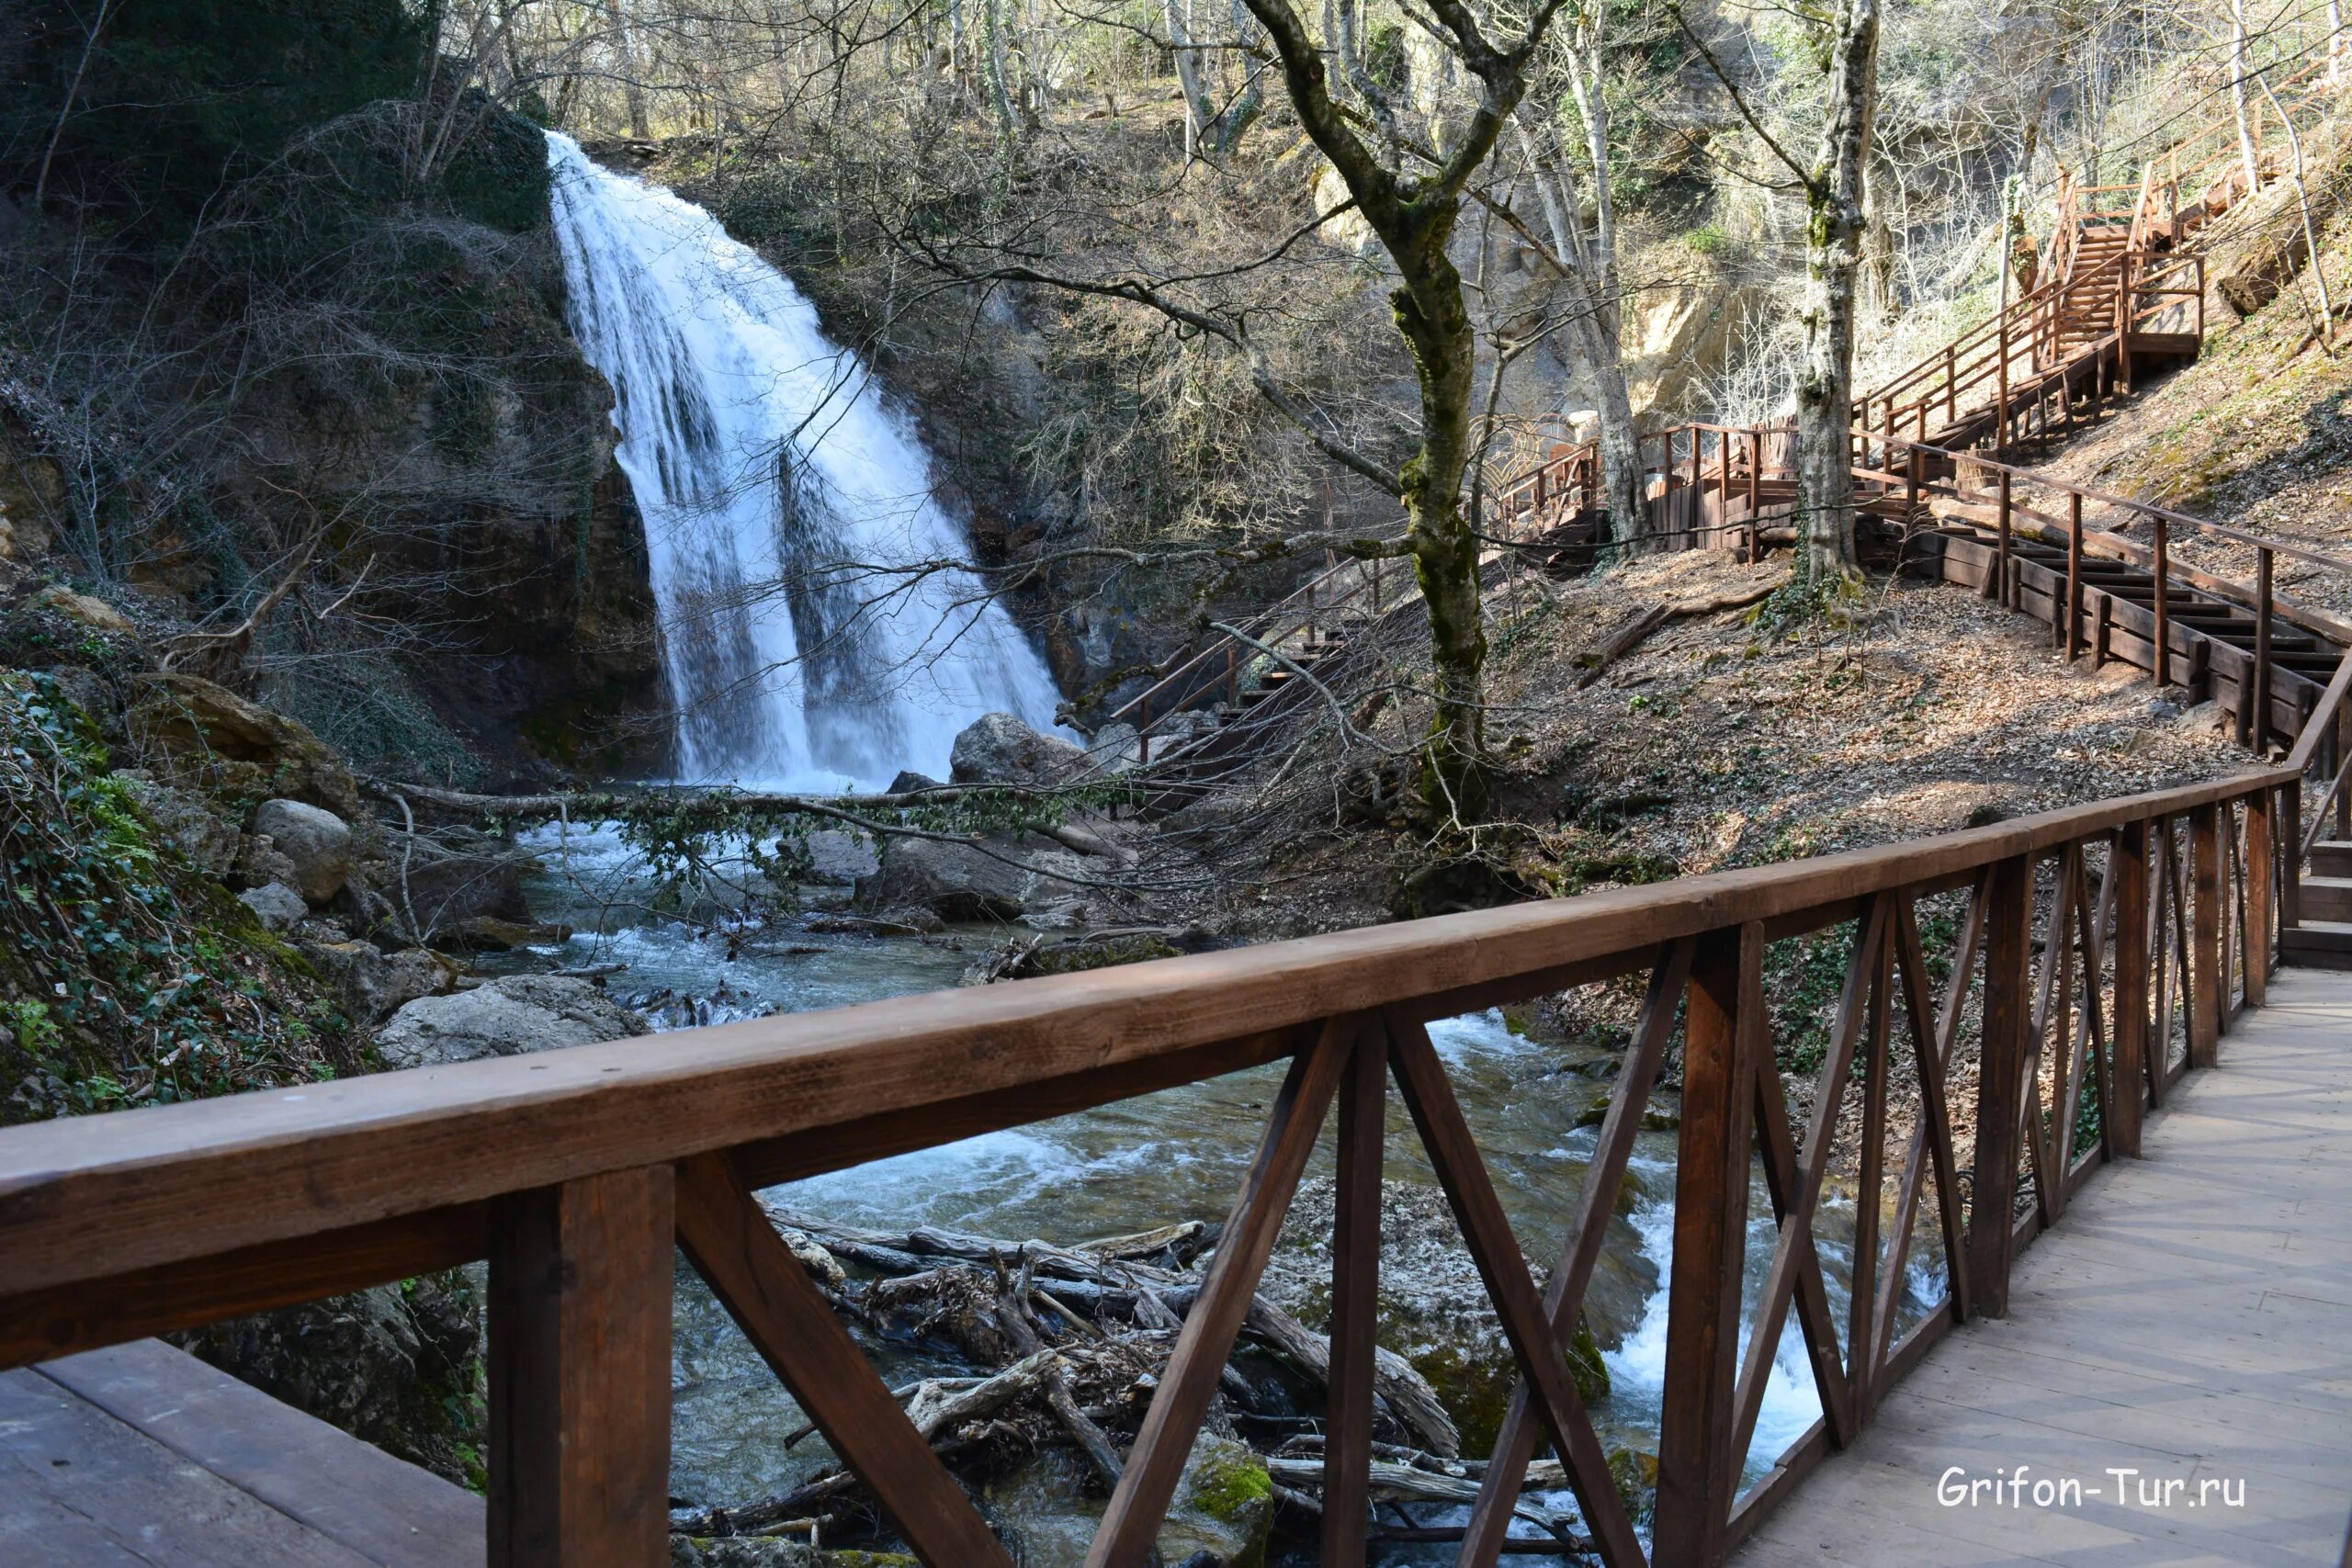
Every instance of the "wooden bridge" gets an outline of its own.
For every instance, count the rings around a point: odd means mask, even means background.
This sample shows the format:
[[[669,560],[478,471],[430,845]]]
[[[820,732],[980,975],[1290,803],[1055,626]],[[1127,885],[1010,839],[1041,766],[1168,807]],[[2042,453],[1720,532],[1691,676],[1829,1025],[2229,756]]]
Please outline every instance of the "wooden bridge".
[[[2352,984],[2315,965],[2352,964],[2352,818],[2345,789],[2351,627],[2272,591],[2274,557],[2320,553],[2039,478],[2009,459],[2098,410],[2153,359],[2194,351],[2201,286],[2183,242],[2244,189],[2150,168],[2133,191],[2074,190],[2041,282],[1981,331],[1857,400],[1854,460],[1882,551],[2047,621],[2067,656],[2121,660],[2223,705],[2256,759],[2236,777],[1844,854],[1136,966],[0,1131],[0,1560],[9,1563],[650,1568],[667,1562],[673,1259],[681,1250],[919,1556],[935,1568],[1011,1568],[997,1530],[917,1432],[753,1199],[760,1188],[1274,1063],[1286,1071],[1253,1162],[1104,1510],[1091,1568],[1142,1568],[1312,1149],[1337,1121],[1329,1403],[1323,1416],[1321,1562],[1358,1565],[1371,1555],[1384,1104],[1400,1097],[1491,1298],[1521,1374],[1458,1551],[1476,1568],[1529,1551],[1663,1568],[1725,1562],[2326,1561],[2342,1554],[2352,1487],[2352,1246],[2339,1196],[2352,1170]],[[486,1258],[491,1314],[489,1495],[479,1501],[200,1368],[151,1337]],[[1427,1027],[1469,1010],[1593,986],[1645,996],[1577,1207],[1531,1273]],[[1637,1528],[1564,1360],[1653,1085],[1672,1059],[1682,1083],[1655,1513]],[[1132,711],[1148,747],[1173,715],[1296,701],[1263,678],[1345,655],[1346,626],[1396,612],[1396,579],[1351,565],[1170,669]],[[1785,432],[1690,425],[1658,437],[1645,532],[1664,542],[1760,551],[1790,506]],[[1827,933],[1848,957],[1808,1118],[1791,1115],[1762,986],[1776,946]],[[2241,1480],[2243,1507],[1954,1507],[1938,1483],[2023,1466],[2052,1479]],[[1590,519],[1591,452],[1564,450],[1502,494],[1499,549],[1572,550]],[[1785,1326],[1795,1324],[1822,1416],[1758,1476],[1744,1466]],[[1530,1540],[1513,1517],[1532,1458],[1556,1453],[1584,1524],[1569,1540]],[[1855,1230],[1842,1311],[1815,1234],[1834,1157],[1853,1173]],[[2257,581],[2226,582],[2172,558],[2181,529],[2251,543]],[[1752,1201],[1768,1207],[1770,1250],[1758,1300],[1746,1301]],[[1919,1088],[1907,1124],[1889,1098],[1898,1058]]]
[[[2315,1425],[2352,1431],[2343,1334],[2304,1334],[2291,1398],[2262,1334],[2216,1295],[2165,1331],[2199,1336],[2199,1365],[2092,1315],[2129,1283],[2076,1291],[2085,1265],[2165,1279],[2230,1231],[2277,1243],[2268,1278],[2249,1263],[2236,1287],[2317,1325],[2344,1311],[2342,1230],[2314,1188],[2352,1169],[2352,1017],[2311,971],[2273,976],[2301,899],[2304,803],[2324,797],[2314,758],[2344,706],[2335,679],[2289,761],[2228,779],[1851,853],[1194,957],[594,1046],[15,1128],[0,1134],[0,1364],[51,1367],[1,1379],[0,1538],[44,1562],[652,1564],[666,1562],[673,1247],[687,1258],[927,1563],[1010,1565],[989,1521],[932,1454],[752,1199],[757,1188],[1273,1062],[1289,1065],[1257,1155],[1108,1506],[1091,1562],[1140,1568],[1317,1134],[1337,1107],[1340,1164],[1321,1560],[1367,1561],[1384,1099],[1401,1097],[1491,1295],[1523,1374],[1468,1529],[1463,1562],[1495,1562],[1531,1456],[1557,1451],[1589,1532],[1570,1544],[1615,1567],[1718,1563],[1789,1503],[1807,1520],[1804,1478],[1841,1449],[1884,1455],[1914,1381],[2048,1334],[2106,1342],[2222,1399],[2194,1433],[2204,1468],[2225,1472],[2260,1394]],[[112,1361],[75,1353],[482,1258],[490,1263],[492,1440],[486,1510],[413,1475],[379,1483],[357,1456],[249,1393],[228,1399],[164,1351]],[[1633,984],[1646,991],[1622,1077],[1545,1289],[1531,1275],[1426,1027],[1440,1017],[1572,987]],[[1679,1055],[1682,1105],[1656,1512],[1647,1539],[1634,1526],[1563,1359],[1653,1081]],[[1841,931],[1849,964],[1809,1121],[1788,1112],[1761,984],[1774,944]],[[1784,1324],[1794,1314],[1824,1415],[1758,1482],[1741,1470]],[[1835,1314],[1815,1231],[1843,1107],[1859,1199],[1849,1308]],[[1760,1299],[1743,1311],[1752,1166],[1760,1163],[1778,1235]],[[1920,1085],[1917,1125],[1893,1133],[1887,1092],[1898,1052]],[[1923,1268],[1939,1282],[1924,1314],[1904,1305]],[[2020,1361],[1998,1379],[2047,1389],[2048,1370]],[[2239,1093],[2202,1087],[2214,1070],[2256,1074]],[[2217,1114],[2234,1126],[2234,1154],[2198,1129]],[[2140,1214],[2137,1251],[2115,1239],[2116,1213]],[[2166,1442],[2160,1413],[2133,1454]]]

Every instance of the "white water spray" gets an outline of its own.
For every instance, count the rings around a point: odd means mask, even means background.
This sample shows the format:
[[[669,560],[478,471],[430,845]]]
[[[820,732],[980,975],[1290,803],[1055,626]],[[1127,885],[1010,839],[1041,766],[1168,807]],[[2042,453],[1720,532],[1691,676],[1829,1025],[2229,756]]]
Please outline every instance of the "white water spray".
[[[945,778],[953,736],[985,712],[1006,711],[1047,728],[1057,695],[1039,655],[962,560],[967,541],[931,495],[930,463],[908,421],[886,404],[864,365],[823,335],[815,310],[787,278],[727,234],[710,215],[666,192],[600,168],[569,137],[548,134],[554,210],[575,337],[615,389],[618,455],[644,519],[672,694],[679,713],[677,772],[681,779],[795,788],[878,787],[903,767]]]

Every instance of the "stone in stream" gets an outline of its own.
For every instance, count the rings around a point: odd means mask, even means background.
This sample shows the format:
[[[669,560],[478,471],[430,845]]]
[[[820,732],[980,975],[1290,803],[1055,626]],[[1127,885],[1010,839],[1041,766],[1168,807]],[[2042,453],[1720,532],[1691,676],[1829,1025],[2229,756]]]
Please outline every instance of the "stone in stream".
[[[416,999],[401,1007],[377,1034],[377,1047],[388,1066],[397,1067],[439,1065],[635,1037],[651,1032],[645,1017],[617,1002],[590,980],[548,975],[503,976],[454,995]]]
[[[1272,1479],[1256,1453],[1238,1440],[1204,1431],[1196,1438],[1156,1543],[1160,1561],[1172,1568],[1250,1568],[1263,1562],[1273,1519]],[[1100,1521],[1103,1501],[1083,1490],[1090,1474],[1073,1454],[1051,1450],[986,1487],[985,1499],[999,1518],[1008,1521],[1023,1568],[1081,1568]]]
[[[267,838],[272,848],[290,863],[292,886],[313,907],[324,907],[343,889],[351,871],[352,829],[343,818],[321,807],[290,799],[265,799],[254,810],[250,829],[258,838]]]
[[[874,911],[909,908],[926,909],[947,920],[1014,920],[1031,905],[1068,897],[1080,886],[1074,879],[1084,876],[1078,855],[1039,837],[1001,831],[989,834],[978,844],[923,839],[892,838],[884,844],[876,874],[858,879],[854,902],[860,909]]]

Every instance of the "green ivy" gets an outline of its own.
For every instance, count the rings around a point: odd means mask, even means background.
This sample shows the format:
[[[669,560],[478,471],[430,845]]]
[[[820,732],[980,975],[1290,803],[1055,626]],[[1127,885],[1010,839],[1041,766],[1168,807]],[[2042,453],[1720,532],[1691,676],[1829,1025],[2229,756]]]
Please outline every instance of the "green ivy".
[[[45,674],[0,673],[0,794],[9,802],[0,829],[0,1121],[20,1121],[125,1105],[181,1100],[316,1077],[324,1066],[321,1043],[339,1021],[319,1002],[285,996],[250,915],[196,873],[153,831],[126,782],[112,775],[91,722]]]

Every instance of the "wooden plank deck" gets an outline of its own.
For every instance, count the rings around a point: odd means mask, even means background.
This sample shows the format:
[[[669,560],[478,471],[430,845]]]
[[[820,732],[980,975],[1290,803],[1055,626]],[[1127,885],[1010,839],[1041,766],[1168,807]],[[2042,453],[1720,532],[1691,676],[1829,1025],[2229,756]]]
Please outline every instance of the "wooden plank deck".
[[[485,1560],[483,1500],[309,1416],[167,1346],[151,1339],[0,1374],[0,1563],[76,1568],[480,1568]]]
[[[2346,1524],[2352,1517],[2352,976],[2290,968],[2273,979],[2269,1007],[2245,1014],[2222,1041],[2221,1070],[2190,1075],[2146,1126],[2144,1156],[2102,1170],[2016,1266],[2008,1317],[1956,1329],[1883,1403],[1876,1425],[1804,1482],[1734,1559],[1745,1568],[2051,1562],[2080,1565],[2352,1563]],[[1951,1467],[1990,1482],[2022,1467],[2030,1479],[2080,1479],[2081,1506],[1939,1503],[1939,1481]],[[2186,1483],[2167,1505],[2142,1506],[2139,1480]],[[2218,1484],[2192,1504],[2206,1481],[2243,1483],[2243,1506],[2230,1506]],[[2137,1470],[2129,1499],[2119,1502],[2113,1469]]]

